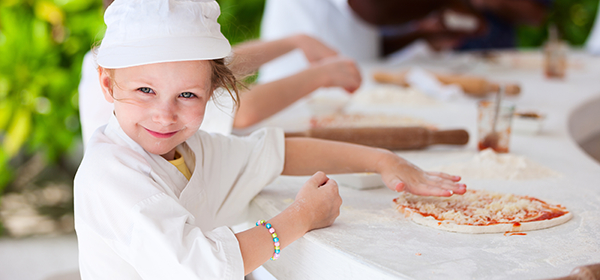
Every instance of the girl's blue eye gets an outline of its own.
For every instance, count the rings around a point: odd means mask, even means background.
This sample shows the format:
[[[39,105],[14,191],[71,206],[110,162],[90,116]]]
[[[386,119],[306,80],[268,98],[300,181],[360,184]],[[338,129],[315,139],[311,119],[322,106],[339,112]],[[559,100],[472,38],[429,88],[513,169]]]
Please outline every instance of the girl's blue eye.
[[[182,97],[187,98],[191,98],[195,96],[196,95],[190,92],[184,92],[179,95]]]
[[[151,93],[154,91],[150,88],[146,87],[142,87],[137,90],[139,90],[145,93]]]

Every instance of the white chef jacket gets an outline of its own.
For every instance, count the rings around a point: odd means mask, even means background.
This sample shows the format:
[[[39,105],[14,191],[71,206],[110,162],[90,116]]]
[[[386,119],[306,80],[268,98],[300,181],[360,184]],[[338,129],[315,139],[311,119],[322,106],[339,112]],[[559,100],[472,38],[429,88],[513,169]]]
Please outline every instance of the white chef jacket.
[[[99,129],[92,137],[82,162],[76,174],[74,187],[75,213],[75,226],[78,238],[80,270],[83,279],[244,279],[244,268],[238,242],[233,232],[223,225],[233,225],[245,214],[250,201],[262,188],[282,173],[284,160],[284,138],[282,130],[273,128],[259,130],[247,137],[226,136],[199,131],[184,143],[177,147],[193,174],[189,182],[177,168],[159,155],[150,154],[125,134],[113,115],[107,125]]]
[[[587,51],[595,55],[599,55],[600,53],[600,9],[597,9],[596,19],[592,28],[586,40],[585,47]]]
[[[79,93],[79,100],[80,120],[82,131],[82,139],[85,147],[87,147],[88,142],[95,130],[107,123],[111,116],[114,108],[113,104],[108,102],[104,97],[100,84],[97,70],[98,66],[94,58],[94,54],[90,51],[84,57],[82,67],[82,75],[78,89]],[[204,119],[200,129],[213,133],[220,133],[226,135],[231,134],[235,113],[233,100],[228,93],[221,89],[214,92],[212,99],[207,102]]]
[[[369,62],[377,60],[380,50],[380,39],[378,29],[373,25],[366,23],[355,14],[349,6],[346,0],[267,0],[261,25],[261,40],[274,40],[300,33],[307,34],[317,38],[332,48],[336,50],[342,55],[361,62],[365,61]],[[268,82],[294,74],[308,67],[308,62],[300,50],[296,50],[278,58],[266,64],[260,69],[259,82]]]

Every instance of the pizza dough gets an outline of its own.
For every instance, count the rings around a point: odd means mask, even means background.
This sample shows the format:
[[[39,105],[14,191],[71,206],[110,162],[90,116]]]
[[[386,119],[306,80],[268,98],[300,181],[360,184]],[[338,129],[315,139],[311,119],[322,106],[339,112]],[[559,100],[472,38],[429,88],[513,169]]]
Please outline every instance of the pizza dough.
[[[356,92],[350,101],[355,104],[378,105],[400,105],[410,107],[426,107],[439,105],[440,102],[417,89],[412,87],[403,87],[396,85],[380,85]]]
[[[450,197],[430,197],[420,196],[404,193],[394,200],[396,208],[410,218],[415,223],[434,228],[448,231],[464,233],[496,233],[529,231],[547,228],[562,224],[571,219],[572,215],[565,207],[548,203],[532,197],[495,193],[482,190],[469,190],[463,195],[454,195]]]
[[[332,114],[330,115],[326,115],[313,117],[310,122],[312,128],[329,128],[352,127],[400,127],[421,126],[430,129],[436,129],[436,126],[423,120],[407,116],[378,114],[373,115],[361,114]]]

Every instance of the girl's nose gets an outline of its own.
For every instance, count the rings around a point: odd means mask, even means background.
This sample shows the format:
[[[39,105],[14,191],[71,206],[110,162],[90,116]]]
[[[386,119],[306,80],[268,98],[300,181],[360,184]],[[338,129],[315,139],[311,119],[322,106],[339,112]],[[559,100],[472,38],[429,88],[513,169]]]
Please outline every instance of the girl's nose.
[[[155,108],[152,117],[153,121],[162,125],[167,126],[176,122],[177,120],[177,110],[176,105],[172,102],[166,101],[159,103]]]

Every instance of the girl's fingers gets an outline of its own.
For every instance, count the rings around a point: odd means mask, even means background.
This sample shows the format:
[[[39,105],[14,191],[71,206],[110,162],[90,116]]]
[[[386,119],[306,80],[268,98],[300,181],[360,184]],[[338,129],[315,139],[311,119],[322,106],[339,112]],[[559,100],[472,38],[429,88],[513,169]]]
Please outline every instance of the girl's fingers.
[[[386,186],[390,189],[397,192],[400,192],[404,190],[406,185],[405,184],[404,182],[397,178],[395,178],[388,182],[387,184],[386,182]]]
[[[454,183],[446,183],[436,188],[441,189],[452,192],[451,193],[451,195],[454,194],[464,194],[466,191],[466,185],[461,183],[460,184]]]
[[[445,188],[432,186],[433,185],[424,185],[426,184],[419,186],[414,190],[408,191],[415,195],[430,196],[441,196],[446,197],[450,196],[454,194],[454,191]]]
[[[336,181],[332,179],[328,179],[326,182],[319,186],[322,187],[332,187],[337,188],[338,186]]]
[[[437,176],[442,178],[451,180],[457,182],[461,180],[461,178],[460,176],[452,175],[446,173],[440,172],[426,172],[430,175]]]
[[[439,177],[435,177],[421,183],[417,183],[406,188],[408,191],[414,194],[421,195],[444,196],[450,196],[454,194],[458,194],[460,195],[465,193],[467,188],[465,184],[461,183],[456,183],[451,180],[445,179]]]
[[[393,186],[395,187],[395,191],[398,192],[403,191],[405,188],[405,183],[401,181],[399,181]]]
[[[467,186],[463,183],[456,183],[461,179],[460,176],[455,176],[440,172],[428,172],[429,175],[433,175],[433,181],[428,182],[433,186],[437,186],[439,188],[444,189],[449,191],[453,194],[465,194]]]
[[[453,185],[458,185],[458,189],[455,189],[454,192],[456,194],[464,194],[466,192],[467,188],[466,184],[460,183],[462,184],[455,184]]]
[[[318,171],[312,176],[311,177],[308,181],[310,184],[312,186],[317,188],[327,183],[329,179],[324,172]]]
[[[466,191],[467,186],[463,183],[455,183],[457,182],[451,179],[444,179],[440,177],[435,177],[434,181],[429,181],[429,185],[435,188],[437,188],[447,190],[452,192],[452,194],[464,194]]]
[[[441,196],[446,197],[451,196],[455,193],[451,190],[439,188],[437,188],[432,190],[431,191],[430,195]]]

